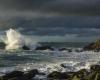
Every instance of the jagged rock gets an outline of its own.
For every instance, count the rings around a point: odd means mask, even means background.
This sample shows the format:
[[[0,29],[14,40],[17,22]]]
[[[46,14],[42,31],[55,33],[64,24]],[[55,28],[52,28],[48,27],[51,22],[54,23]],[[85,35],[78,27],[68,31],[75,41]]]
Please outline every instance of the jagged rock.
[[[51,73],[47,76],[48,79],[53,80],[58,79],[56,80],[63,79],[69,79],[70,78],[70,74],[69,76],[67,72],[62,73],[60,72],[55,71]]]
[[[65,48],[60,48],[59,51],[64,51],[68,49]]]
[[[95,72],[100,72],[100,65],[91,65],[90,70],[92,72],[97,71]]]
[[[87,70],[86,69],[82,69],[74,73],[72,77],[71,76],[71,80],[85,80],[86,76],[89,74]]]
[[[72,52],[72,49],[62,48],[60,48],[59,51],[65,51]]]
[[[83,48],[83,50],[91,50],[100,51],[100,40],[98,40],[96,41],[92,43],[91,43]]]
[[[5,49],[6,44],[4,42],[0,42],[0,49]]]
[[[21,48],[24,50],[30,50],[30,48],[25,45]]]
[[[40,46],[42,47],[38,47],[34,50],[54,50],[52,47],[48,46]]]
[[[94,72],[96,71],[92,72],[86,77],[85,76],[85,80],[100,80],[100,72]]]
[[[5,75],[0,77],[0,80],[32,80],[35,76],[36,75],[46,75],[42,73],[39,73],[37,69],[32,69],[34,70],[31,70],[26,73],[19,71],[14,71],[9,73]]]
[[[0,80],[7,80],[15,77],[19,77],[23,75],[23,72],[19,71],[14,71],[9,73],[8,73],[1,77],[0,76]]]

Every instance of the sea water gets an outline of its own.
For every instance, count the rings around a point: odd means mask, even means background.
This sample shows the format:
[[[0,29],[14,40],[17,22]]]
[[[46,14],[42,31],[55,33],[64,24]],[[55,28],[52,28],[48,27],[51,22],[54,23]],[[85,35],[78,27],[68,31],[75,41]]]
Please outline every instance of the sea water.
[[[47,74],[48,74],[54,71],[66,72],[73,71],[77,71],[81,69],[89,69],[90,67],[90,65],[95,64],[100,61],[100,52],[85,51],[83,52],[71,52],[63,51],[65,52],[57,51],[34,51],[36,50],[32,51],[20,51],[12,52],[1,50],[0,53],[0,73],[3,74],[4,74],[11,71],[16,70],[27,71],[33,69],[37,69],[41,72],[43,72]],[[62,64],[67,67],[62,67],[61,64]]]
[[[39,71],[44,73],[48,75],[50,73],[54,71],[64,72],[68,72],[70,71],[72,72],[77,71],[81,69],[89,69],[90,67],[90,65],[94,64],[99,63],[100,59],[100,52],[86,51],[80,52],[76,52],[75,49],[80,48],[80,49],[83,47],[78,45],[82,43],[77,43],[78,47],[76,47],[74,43],[71,43],[69,47],[67,44],[68,43],[62,43],[64,44],[58,43],[49,43],[49,47],[50,46],[52,46],[57,49],[62,47],[66,47],[66,48],[70,47],[72,50],[72,52],[68,52],[67,50],[63,51],[56,50],[52,51],[48,50],[28,50],[30,51],[22,50],[18,50],[18,48],[17,46],[17,50],[8,50],[8,49],[12,49],[12,47],[17,45],[18,46],[21,47],[24,43],[25,45],[25,41],[22,41],[23,40],[22,35],[15,31],[11,29],[9,29],[11,30],[7,32],[7,39],[8,37],[7,41],[10,44],[7,44],[7,50],[6,49],[4,50],[0,50],[0,75],[3,75],[4,74],[12,71],[15,70],[27,71],[33,69],[38,69]],[[16,40],[13,45],[11,39],[12,38],[16,36],[13,36],[13,34],[9,34],[12,33],[13,31],[14,35],[17,35],[16,38]],[[37,78],[46,78],[46,76],[38,77],[40,76],[36,77]],[[41,43],[41,45],[48,45],[47,43]],[[63,63],[64,67],[61,66]],[[21,39],[21,43],[19,39],[21,38]],[[9,46],[10,45],[12,46]]]

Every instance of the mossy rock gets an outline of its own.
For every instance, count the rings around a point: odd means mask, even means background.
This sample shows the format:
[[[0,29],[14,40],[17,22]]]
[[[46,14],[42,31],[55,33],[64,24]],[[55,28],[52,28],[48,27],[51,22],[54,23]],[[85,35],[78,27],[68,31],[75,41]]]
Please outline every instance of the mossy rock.
[[[55,80],[56,79],[58,80],[61,79],[59,80],[64,79],[68,79],[69,80],[70,76],[71,75],[67,72],[62,73],[60,72],[55,71],[51,73],[46,77],[50,80]]]
[[[56,79],[61,79],[62,77],[61,78],[61,73],[56,71],[55,71],[51,73],[46,77],[53,79],[51,78]]]
[[[79,78],[79,77],[75,75],[76,76],[74,76],[69,80],[81,80],[81,78]]]
[[[90,73],[86,78],[85,76],[85,80],[100,80],[100,73],[96,72],[94,72]]]
[[[83,50],[91,50],[100,51],[100,40],[98,40],[96,41],[92,43],[91,43],[83,48]]]
[[[23,72],[19,71],[13,71],[9,73],[8,73],[3,76],[0,77],[0,80],[8,80],[12,78],[22,76],[23,74]]]
[[[90,68],[91,73],[92,72],[97,71],[95,72],[100,72],[100,65],[91,65]]]
[[[82,69],[73,74],[73,76],[69,79],[72,80],[84,80],[87,75],[88,75],[88,71],[86,69]]]

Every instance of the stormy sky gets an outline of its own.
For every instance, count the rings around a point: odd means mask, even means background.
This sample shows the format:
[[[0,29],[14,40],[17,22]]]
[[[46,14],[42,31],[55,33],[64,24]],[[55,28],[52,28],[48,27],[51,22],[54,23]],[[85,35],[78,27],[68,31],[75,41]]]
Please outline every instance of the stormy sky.
[[[68,41],[72,40],[73,41],[77,41],[77,39],[81,41],[85,41],[84,40],[88,41],[92,40],[99,39],[100,35],[100,0],[0,0],[0,34],[4,33],[2,31],[12,28],[19,30],[21,32],[26,35],[34,35],[36,39],[36,37],[44,39],[48,41],[48,39],[51,40],[56,41],[56,39],[60,41]]]

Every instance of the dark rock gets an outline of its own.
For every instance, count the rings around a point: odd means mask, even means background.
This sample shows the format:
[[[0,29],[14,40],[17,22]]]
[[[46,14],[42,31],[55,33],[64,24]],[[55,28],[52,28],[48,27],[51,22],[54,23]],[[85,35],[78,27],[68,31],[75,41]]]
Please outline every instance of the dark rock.
[[[68,49],[68,52],[72,52],[72,49]]]
[[[90,70],[92,72],[97,71],[95,72],[100,72],[100,65],[91,65]]]
[[[100,73],[98,72],[94,72],[96,71],[92,72],[86,77],[85,76],[85,80],[100,80]]]
[[[72,52],[72,49],[62,48],[60,48],[59,51],[65,51]]]
[[[10,80],[33,80],[31,79],[35,77],[35,75],[39,74],[38,70],[36,69],[34,69],[29,71],[28,72],[23,74],[24,75],[18,76],[16,76],[9,79]],[[6,78],[6,80],[7,80],[7,79]]]
[[[15,71],[8,73],[1,77],[3,79],[0,79],[1,80],[7,80],[12,78],[17,77],[23,76],[23,72],[19,71]]]
[[[6,44],[4,42],[0,42],[0,49],[5,49]]]
[[[83,48],[83,50],[89,50],[100,51],[100,40],[98,40],[96,41],[92,43],[91,43]]]
[[[66,68],[66,65],[62,63],[63,64],[60,64],[61,67]]]
[[[30,48],[25,45],[21,48],[24,50],[30,50]]]
[[[71,80],[85,80],[86,76],[90,73],[85,69],[82,69],[74,73],[72,77],[71,76]]]
[[[15,77],[7,80],[34,80],[32,78],[28,78],[24,76],[19,76],[21,77]]]
[[[35,80],[33,78],[37,75],[46,75],[43,73],[39,73],[37,69],[33,69],[33,70],[26,72],[28,73],[23,74],[23,76],[17,77],[15,77],[9,80]]]
[[[34,50],[48,50],[46,49],[50,50],[54,50],[52,47],[48,46],[40,46],[42,47],[38,47]]]
[[[65,48],[60,48],[59,51],[64,51],[68,49]]]
[[[66,73],[62,73],[60,72],[55,71],[51,73],[46,77],[49,79],[53,79],[51,80],[58,79],[56,80],[61,79],[69,79],[71,77],[67,74],[69,73],[64,72]]]
[[[24,77],[28,79],[32,79],[31,78],[35,77],[35,75],[39,74],[39,73],[37,69],[34,69],[24,74]]]

